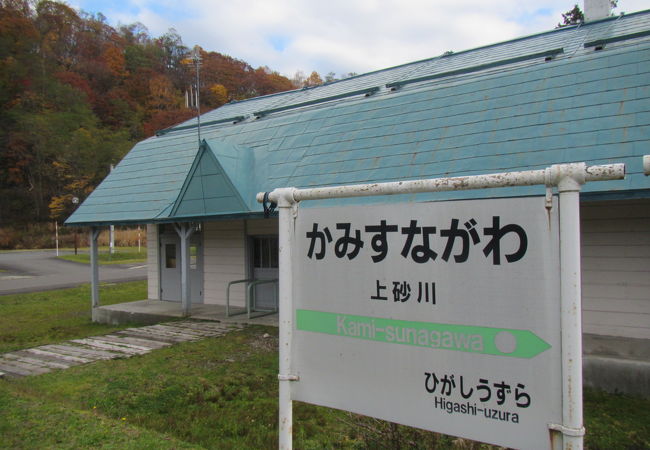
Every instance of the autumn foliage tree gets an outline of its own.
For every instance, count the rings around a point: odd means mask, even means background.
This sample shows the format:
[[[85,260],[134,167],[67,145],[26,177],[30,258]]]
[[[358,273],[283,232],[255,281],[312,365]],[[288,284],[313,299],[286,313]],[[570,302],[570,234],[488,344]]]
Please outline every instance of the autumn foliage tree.
[[[115,28],[107,24],[104,15],[80,12],[64,3],[50,0],[0,0],[0,169],[0,226],[66,218],[73,208],[71,198],[76,197],[83,200],[106,175],[111,164],[116,164],[135,143],[163,128],[179,123],[196,115],[196,108],[185,101],[187,93],[199,89],[202,113],[228,102],[295,88],[290,80],[267,67],[253,68],[244,61],[215,52],[202,51],[201,86],[195,86],[193,67],[182,63],[189,51],[179,34],[173,29],[159,37],[152,37],[144,25],[137,23]]]

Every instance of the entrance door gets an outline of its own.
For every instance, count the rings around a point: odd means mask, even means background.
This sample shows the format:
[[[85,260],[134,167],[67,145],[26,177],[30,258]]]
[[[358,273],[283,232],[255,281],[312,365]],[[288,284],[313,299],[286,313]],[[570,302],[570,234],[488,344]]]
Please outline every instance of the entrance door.
[[[160,240],[160,274],[161,300],[181,302],[181,245],[180,238],[173,228],[165,233],[161,233]],[[190,279],[190,294],[192,303],[203,303],[203,255],[202,234],[196,230],[190,238],[189,281]]]
[[[278,255],[278,237],[253,237],[253,266],[252,271],[254,280],[259,280],[278,279],[279,274]],[[256,302],[255,307],[258,309],[270,310],[276,307],[275,299],[277,299],[277,293],[278,285],[269,283],[260,285],[255,288],[255,296]]]
[[[160,236],[160,276],[161,300],[177,301],[181,302],[181,269],[180,238],[174,234],[166,234]]]

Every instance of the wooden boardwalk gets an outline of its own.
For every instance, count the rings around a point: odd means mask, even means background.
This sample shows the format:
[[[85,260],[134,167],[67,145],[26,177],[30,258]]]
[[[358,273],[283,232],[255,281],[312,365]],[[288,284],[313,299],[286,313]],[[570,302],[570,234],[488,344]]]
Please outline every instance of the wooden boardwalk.
[[[226,324],[214,322],[203,322],[183,321],[126,329],[106,335],[71,340],[60,344],[50,344],[0,355],[0,376],[19,377],[41,374],[101,360],[124,358],[142,354],[178,343],[221,336],[231,331],[243,328],[241,324]]]

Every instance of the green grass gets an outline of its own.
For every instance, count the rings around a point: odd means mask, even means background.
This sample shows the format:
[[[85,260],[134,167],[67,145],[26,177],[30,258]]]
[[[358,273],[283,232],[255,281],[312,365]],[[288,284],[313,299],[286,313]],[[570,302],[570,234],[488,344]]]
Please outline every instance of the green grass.
[[[0,382],[0,449],[69,449],[90,448],[113,449],[182,449],[201,448],[181,441],[168,434],[140,428],[123,421],[117,421],[106,417],[91,410],[70,409],[49,399],[38,399],[15,392],[10,382]]]
[[[147,256],[146,248],[142,248],[139,253],[137,247],[117,247],[112,255],[110,253],[107,247],[101,247],[99,250],[99,261],[100,265],[115,264],[142,263],[146,262]],[[77,255],[72,254],[59,256],[60,259],[69,261],[90,264],[90,256],[86,248],[85,251],[77,254]]]
[[[122,360],[105,361],[34,377],[0,381],[0,433],[6,440],[4,445],[9,448],[77,447],[95,446],[100,436],[110,448],[129,444],[134,448],[154,448],[158,445],[173,447],[194,445],[201,448],[242,449],[276,448],[277,441],[277,328],[250,327],[223,337],[181,344],[144,355]],[[488,446],[361,417],[335,410],[294,402],[294,444],[296,448],[314,449],[331,448],[402,448],[493,448]],[[586,447],[590,449],[641,449],[650,447],[650,400],[586,390],[585,416],[587,432]],[[119,432],[133,434],[134,442],[125,441]]]
[[[586,441],[588,448],[601,450],[616,449],[650,449],[650,399],[623,395],[613,395],[593,390],[585,390],[584,406],[585,426],[587,430]]]
[[[230,333],[223,337],[181,344],[127,359],[98,362],[29,378],[0,380],[0,448],[36,449],[47,448],[189,448],[260,449],[277,447],[277,328],[257,326]],[[335,448],[348,449],[441,448],[494,448],[488,446],[358,416],[340,411],[294,402],[294,444],[296,448],[312,449]],[[107,332],[115,328],[89,324],[89,289],[85,288],[14,296],[10,302],[0,296],[0,336],[14,338],[1,352],[14,347],[19,342],[35,344]],[[586,448],[591,449],[650,449],[650,399],[608,394],[587,390],[585,396]],[[137,299],[146,292],[144,282],[102,287],[103,303]],[[15,322],[22,322],[12,332],[5,330]],[[7,320],[4,311],[11,311]]]
[[[83,285],[77,288],[31,293],[0,296],[0,353],[61,341],[78,337],[107,333],[119,327],[91,323],[91,294],[89,285]],[[144,281],[116,284],[100,285],[100,303],[104,305],[147,299],[147,287]]]
[[[224,337],[183,344],[128,359],[101,362],[35,377],[0,381],[0,414],[8,415],[4,428],[0,424],[0,434],[10,440],[4,442],[7,447],[30,448],[55,446],[70,447],[94,440],[95,436],[115,428],[129,427],[136,432],[173,439],[205,448],[236,449],[275,448],[277,443],[277,329],[265,327],[251,327]],[[351,448],[360,447],[355,432],[340,419],[347,415],[339,411],[297,403],[294,413],[294,441],[297,448]],[[75,433],[66,440],[66,431],[54,438],[49,431],[61,427]],[[24,426],[25,417],[35,422],[36,427]]]

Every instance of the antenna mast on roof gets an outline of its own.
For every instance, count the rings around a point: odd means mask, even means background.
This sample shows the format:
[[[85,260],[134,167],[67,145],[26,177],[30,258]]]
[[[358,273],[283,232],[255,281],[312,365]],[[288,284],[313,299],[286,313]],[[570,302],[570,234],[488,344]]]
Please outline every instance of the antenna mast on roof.
[[[199,92],[200,80],[200,68],[201,64],[200,47],[197,45],[195,45],[191,54],[191,58],[195,66],[196,72],[196,87],[195,92],[197,115],[197,125],[199,148],[201,144],[201,137],[200,100]]]

